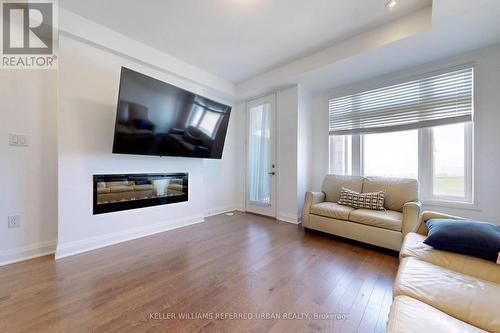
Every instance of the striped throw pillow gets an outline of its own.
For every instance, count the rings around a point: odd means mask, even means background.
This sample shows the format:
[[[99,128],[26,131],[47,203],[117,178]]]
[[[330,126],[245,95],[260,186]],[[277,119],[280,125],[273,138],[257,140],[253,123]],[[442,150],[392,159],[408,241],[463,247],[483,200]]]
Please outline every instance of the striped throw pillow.
[[[374,210],[385,210],[384,205],[385,194],[383,191],[366,193],[361,193],[342,187],[340,194],[340,198],[337,204],[349,206],[357,209],[362,208]]]

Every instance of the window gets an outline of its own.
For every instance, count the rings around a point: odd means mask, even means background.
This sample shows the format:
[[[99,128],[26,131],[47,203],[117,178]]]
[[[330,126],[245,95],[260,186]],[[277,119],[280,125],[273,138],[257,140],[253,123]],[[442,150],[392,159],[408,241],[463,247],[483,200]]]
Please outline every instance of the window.
[[[189,119],[187,123],[188,127],[189,126],[197,127],[199,123],[204,112],[204,108],[203,108],[198,105],[194,104],[190,113]]]
[[[192,109],[189,117],[187,122],[187,126],[197,127],[199,129],[210,137],[213,138],[220,121],[221,121],[222,117],[221,113],[214,111],[212,111],[199,105],[195,104]]]
[[[330,167],[331,173],[342,175],[348,175],[352,174],[352,140],[351,136],[346,135],[344,136],[330,136],[330,145],[331,149],[330,156]]]
[[[465,194],[465,170],[464,163],[465,159],[464,146],[464,124],[444,126],[433,128],[433,185],[433,194],[437,196],[452,196],[463,197]]]
[[[211,137],[213,137],[216,128],[221,118],[221,114],[219,112],[215,112],[207,110],[204,114],[202,119],[201,120],[199,127],[202,131]]]
[[[431,174],[428,177],[432,179],[432,183],[423,188],[425,197],[436,200],[444,200],[472,202],[472,123],[465,123],[446,125],[426,129],[423,135],[423,145],[430,147],[431,155],[428,163],[423,163],[423,167]]]
[[[418,178],[418,130],[409,130],[411,131],[394,132],[364,135],[362,138],[362,152],[363,174],[369,176],[376,176]]]
[[[420,196],[423,201],[447,201],[472,203],[473,199],[472,108],[472,84],[473,68],[464,68],[392,86],[333,99],[330,100],[330,173],[369,176],[404,177],[419,179]]]

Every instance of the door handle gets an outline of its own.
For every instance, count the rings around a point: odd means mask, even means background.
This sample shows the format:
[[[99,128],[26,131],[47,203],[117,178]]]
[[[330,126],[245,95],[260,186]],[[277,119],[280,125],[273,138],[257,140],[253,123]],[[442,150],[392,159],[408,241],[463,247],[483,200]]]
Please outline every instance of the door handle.
[[[273,175],[274,177],[275,173],[276,172],[268,172],[268,175]]]

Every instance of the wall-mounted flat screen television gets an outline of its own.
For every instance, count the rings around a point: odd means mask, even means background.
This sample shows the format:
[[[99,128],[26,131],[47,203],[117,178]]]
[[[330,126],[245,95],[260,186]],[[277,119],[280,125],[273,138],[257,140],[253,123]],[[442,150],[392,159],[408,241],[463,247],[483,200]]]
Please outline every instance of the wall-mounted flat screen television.
[[[122,66],[113,145],[113,153],[126,154],[169,156],[221,159],[231,110],[231,107],[193,93],[129,69]]]

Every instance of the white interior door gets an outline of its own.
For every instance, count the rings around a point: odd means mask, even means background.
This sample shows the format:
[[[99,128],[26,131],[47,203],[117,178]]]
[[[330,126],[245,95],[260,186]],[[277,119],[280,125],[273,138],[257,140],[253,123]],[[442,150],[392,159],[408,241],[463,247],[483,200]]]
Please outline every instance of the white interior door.
[[[247,150],[247,157],[246,198],[246,211],[269,216],[276,217],[276,162],[275,158],[276,154],[275,147],[275,94],[247,102],[247,142],[246,146]]]

